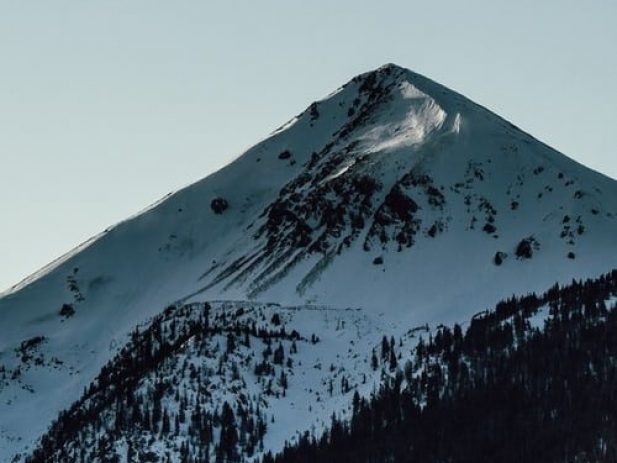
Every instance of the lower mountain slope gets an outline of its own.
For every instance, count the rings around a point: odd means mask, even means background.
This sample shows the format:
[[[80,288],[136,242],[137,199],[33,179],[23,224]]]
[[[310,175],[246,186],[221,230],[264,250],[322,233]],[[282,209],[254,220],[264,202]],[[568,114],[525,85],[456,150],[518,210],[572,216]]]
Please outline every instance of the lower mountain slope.
[[[257,457],[266,449],[280,449],[286,441],[297,437],[298,426],[325,429],[332,414],[348,410],[352,391],[360,389],[367,394],[380,383],[380,371],[370,362],[372,341],[395,326],[384,326],[359,310],[340,310],[324,307],[294,307],[246,302],[210,302],[171,307],[131,333],[130,340],[101,371],[76,403],[60,416],[40,444],[40,448],[29,461],[86,462],[120,461],[184,461],[188,455],[205,461],[208,456],[229,459]],[[29,348],[30,355],[37,358],[39,345]],[[403,335],[400,342],[411,339],[411,335]],[[219,444],[229,438],[234,445]]]
[[[617,409],[615,405],[617,390],[617,270],[594,281],[576,282],[563,288],[555,287],[541,296],[531,295],[502,302],[494,310],[473,319],[466,329],[441,327],[430,339],[417,344],[413,358],[394,378],[384,382],[379,391],[369,398],[354,394],[352,418],[334,418],[329,430],[321,436],[307,432],[296,444],[287,447],[278,456],[266,455],[262,463],[348,462],[352,463],[391,462],[504,462],[556,463],[561,462],[617,462]]]
[[[357,462],[398,461],[611,461],[617,453],[615,397],[617,372],[617,345],[612,334],[617,326],[617,270],[596,279],[554,286],[544,293],[508,298],[491,310],[479,312],[465,325],[427,327],[378,326],[360,311],[226,302],[170,307],[145,326],[135,330],[130,341],[102,371],[77,402],[59,417],[26,462],[150,462],[251,461],[275,462],[344,461]]]

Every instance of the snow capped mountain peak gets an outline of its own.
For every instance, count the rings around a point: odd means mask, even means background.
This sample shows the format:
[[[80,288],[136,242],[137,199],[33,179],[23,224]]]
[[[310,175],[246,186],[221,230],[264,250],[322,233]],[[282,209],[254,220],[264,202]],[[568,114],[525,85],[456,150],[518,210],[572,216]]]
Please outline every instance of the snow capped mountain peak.
[[[529,136],[491,112],[423,76],[391,63],[356,77],[324,99],[314,102],[303,112],[222,170],[168,197],[137,216],[110,229],[11,290],[0,303],[9,312],[40,290],[54,305],[65,303],[66,280],[76,268],[89,304],[100,298],[101,305],[113,293],[122,300],[135,302],[143,297],[142,290],[126,285],[138,280],[154,287],[153,299],[170,302],[198,297],[253,297],[290,302],[327,302],[332,304],[366,306],[372,297],[361,290],[349,291],[346,285],[357,286],[352,280],[340,285],[342,276],[354,267],[356,279],[363,275],[369,282],[384,277],[383,285],[405,288],[391,301],[402,310],[408,303],[408,289],[397,275],[426,275],[420,268],[434,261],[437,269],[450,268],[454,279],[468,259],[483,254],[481,268],[494,272],[491,262],[496,253],[512,255],[517,243],[528,236],[543,234],[552,222],[557,240],[567,246],[554,252],[566,257],[574,246],[585,246],[586,237],[561,239],[563,216],[575,215],[573,220],[614,223],[614,182],[577,164]],[[446,258],[431,244],[457,241],[448,244],[473,255]],[[522,271],[511,259],[497,273],[507,274]],[[571,271],[587,273],[581,260],[562,276],[569,278]],[[607,257],[599,261],[588,255],[603,270],[610,268]],[[385,265],[373,265],[373,261],[385,260]]]
[[[218,172],[167,197],[145,211],[110,228],[0,297],[0,367],[6,365],[24,372],[11,386],[0,387],[0,416],[9,418],[0,420],[0,459],[41,435],[58,412],[71,404],[137,325],[161,312],[166,306],[226,300],[281,304],[296,307],[327,309],[357,308],[377,325],[404,331],[424,324],[457,322],[513,293],[541,291],[555,283],[604,273],[617,265],[617,183],[570,160],[479,105],[421,75],[392,64],[358,76],[307,109]],[[39,366],[13,365],[21,345],[26,350],[43,344],[48,354]],[[367,346],[382,333],[374,329]],[[34,426],[30,417],[41,417]]]

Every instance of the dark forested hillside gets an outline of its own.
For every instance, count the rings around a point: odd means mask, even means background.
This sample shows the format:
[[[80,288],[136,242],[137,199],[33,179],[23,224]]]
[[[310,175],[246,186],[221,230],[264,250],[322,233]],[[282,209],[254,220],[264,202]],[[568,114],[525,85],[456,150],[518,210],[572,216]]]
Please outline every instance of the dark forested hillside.
[[[463,326],[416,327],[398,339],[384,335],[381,342],[367,346],[362,356],[353,353],[322,370],[321,353],[350,326],[354,334],[361,319],[357,311],[333,311],[242,303],[194,304],[169,308],[143,327],[135,329],[129,341],[70,409],[62,413],[27,459],[28,463],[91,462],[218,462],[306,463],[321,462],[381,463],[386,462],[466,463],[489,462],[617,462],[617,270],[596,279],[553,287],[543,294],[512,297],[497,304],[493,310],[480,312]],[[340,404],[323,415],[325,420],[335,409],[330,425],[303,428],[281,453],[274,456],[264,442],[279,417],[265,411],[288,399],[317,412],[323,397],[338,398]],[[332,319],[330,331],[300,332],[321,316]],[[315,383],[325,388],[313,396]],[[319,380],[307,388],[311,377]]]
[[[566,287],[554,287],[541,296],[531,295],[502,302],[494,310],[475,317],[467,327],[440,328],[435,335],[417,345],[414,359],[387,381],[369,400],[354,395],[352,420],[333,419],[331,429],[318,439],[306,433],[299,443],[287,447],[279,456],[265,455],[263,463],[345,462],[436,462],[617,462],[617,309],[614,302],[617,294],[617,270],[596,280],[573,283]],[[544,312],[546,316],[542,326],[533,326]]]
[[[38,448],[27,459],[27,463],[62,462],[162,462],[154,448],[170,446],[164,461],[206,461],[212,453],[218,461],[233,461],[240,454],[251,457],[262,444],[266,426],[265,416],[260,407],[265,403],[261,393],[250,397],[240,394],[234,408],[226,401],[212,412],[208,407],[214,402],[211,391],[216,389],[224,393],[228,387],[241,392],[240,360],[245,360],[239,354],[253,343],[265,345],[267,354],[255,368],[255,374],[263,385],[263,395],[277,396],[285,393],[286,385],[285,371],[280,371],[277,383],[272,378],[275,368],[270,361],[271,356],[275,365],[282,364],[285,357],[283,343],[294,353],[294,343],[303,341],[297,332],[286,333],[284,328],[261,320],[258,328],[254,319],[247,317],[254,309],[242,309],[212,314],[210,303],[169,307],[141,330],[137,327],[131,335],[131,341],[101,371],[96,379],[70,409],[62,413],[40,442]],[[218,378],[219,383],[213,384],[212,377]],[[286,364],[291,365],[292,361],[289,357]]]

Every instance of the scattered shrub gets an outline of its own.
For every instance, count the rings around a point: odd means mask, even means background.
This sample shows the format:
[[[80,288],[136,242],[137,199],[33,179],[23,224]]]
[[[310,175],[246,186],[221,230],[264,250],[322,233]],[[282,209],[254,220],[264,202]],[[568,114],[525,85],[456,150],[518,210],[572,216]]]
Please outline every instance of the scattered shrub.
[[[320,114],[318,110],[317,103],[315,102],[313,102],[310,106],[309,110],[311,119],[313,121],[319,118]]]
[[[530,259],[533,255],[534,248],[537,249],[539,245],[536,240],[532,237],[528,237],[520,241],[516,249],[516,254],[517,258],[522,259]]]
[[[410,218],[412,214],[418,210],[418,205],[412,199],[407,196],[398,188],[394,188],[385,198],[385,203],[390,209],[394,213],[401,219],[405,220]]]
[[[216,214],[222,214],[229,207],[229,203],[223,198],[217,197],[212,200],[211,204],[211,208],[214,212]]]
[[[503,252],[499,251],[495,253],[495,255],[493,260],[495,265],[499,266],[502,265],[502,264],[507,256],[507,254]]]
[[[75,308],[70,304],[64,303],[66,304],[63,304],[59,312],[59,315],[66,318],[72,317],[75,313]]]
[[[483,231],[488,234],[492,234],[496,231],[496,227],[490,223],[486,223],[483,228]]]
[[[364,175],[359,177],[354,177],[352,180],[352,184],[357,192],[365,196],[369,196],[379,189],[379,184],[371,177],[367,175]]]

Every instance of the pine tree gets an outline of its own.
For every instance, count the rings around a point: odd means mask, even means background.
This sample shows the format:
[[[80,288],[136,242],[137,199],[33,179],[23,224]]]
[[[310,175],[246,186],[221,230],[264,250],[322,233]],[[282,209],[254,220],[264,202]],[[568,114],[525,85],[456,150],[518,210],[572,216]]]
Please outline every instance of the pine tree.
[[[219,455],[222,459],[219,461],[228,461],[230,462],[234,460],[236,453],[236,446],[238,439],[236,429],[234,413],[227,401],[225,401],[222,408],[221,415],[221,426],[219,446]]]
[[[375,349],[372,350],[371,361],[371,367],[373,371],[376,371],[377,370],[379,366],[379,362],[376,354]]]
[[[397,367],[397,361],[396,354],[394,349],[391,349],[390,351],[389,366],[390,371],[394,371]]]
[[[381,348],[381,359],[386,361],[389,357],[390,349],[390,345],[386,336],[384,335],[382,339]]]

